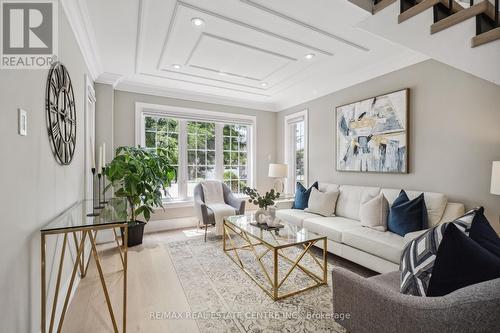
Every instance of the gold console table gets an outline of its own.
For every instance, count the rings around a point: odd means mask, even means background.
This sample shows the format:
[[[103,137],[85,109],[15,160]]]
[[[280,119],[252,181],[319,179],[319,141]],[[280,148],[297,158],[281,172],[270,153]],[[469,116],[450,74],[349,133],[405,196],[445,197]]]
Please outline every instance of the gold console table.
[[[89,200],[77,202],[45,226],[40,229],[41,237],[41,333],[61,332],[70,297],[78,270],[81,278],[85,277],[92,257],[94,258],[107,305],[114,332],[119,333],[118,328],[108,291],[96,245],[96,238],[98,230],[112,229],[122,263],[124,276],[123,283],[123,317],[122,332],[126,333],[127,283],[127,257],[128,222],[126,201],[119,199],[111,199],[107,205],[101,211],[99,216],[87,216],[87,213],[92,212],[93,202]],[[46,251],[46,238],[55,235],[63,235],[62,247],[59,262],[49,325],[47,328],[47,318]],[[55,328],[55,320],[65,254],[71,243],[71,238],[73,238],[76,254],[75,260],[57,328]],[[88,238],[92,250],[85,263],[85,245]],[[123,228],[122,247],[115,228]],[[53,267],[57,267],[56,262]]]

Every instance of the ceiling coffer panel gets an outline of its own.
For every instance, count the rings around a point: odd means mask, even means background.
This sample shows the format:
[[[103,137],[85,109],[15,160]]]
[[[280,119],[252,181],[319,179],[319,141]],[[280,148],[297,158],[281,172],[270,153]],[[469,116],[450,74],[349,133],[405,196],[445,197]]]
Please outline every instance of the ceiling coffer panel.
[[[283,78],[287,78],[319,60],[323,59],[332,55],[333,50],[326,50],[303,44],[288,37],[280,36],[251,25],[198,8],[179,3],[173,15],[169,30],[165,39],[165,46],[159,62],[160,75],[170,76],[174,73],[188,77],[210,79],[216,84],[222,83],[233,84],[253,90],[266,90],[279,84]],[[193,18],[202,19],[204,23],[200,26],[196,26],[192,23]],[[306,59],[305,54],[315,54],[314,60]]]

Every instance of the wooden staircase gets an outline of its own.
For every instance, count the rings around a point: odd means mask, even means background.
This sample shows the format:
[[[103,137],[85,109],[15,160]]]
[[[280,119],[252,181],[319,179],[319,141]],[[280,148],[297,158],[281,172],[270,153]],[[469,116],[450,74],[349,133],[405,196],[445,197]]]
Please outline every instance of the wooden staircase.
[[[499,11],[499,0],[495,0],[495,5],[487,0],[469,0],[469,7],[464,7],[461,2],[453,0],[400,0],[400,13],[398,16],[398,23],[402,23],[428,9],[433,8],[434,23],[430,28],[430,33],[434,34],[446,29],[466,20],[476,18],[476,35],[471,38],[471,47],[475,47],[500,39],[500,27],[498,15]],[[374,0],[371,14],[375,14],[398,0]]]

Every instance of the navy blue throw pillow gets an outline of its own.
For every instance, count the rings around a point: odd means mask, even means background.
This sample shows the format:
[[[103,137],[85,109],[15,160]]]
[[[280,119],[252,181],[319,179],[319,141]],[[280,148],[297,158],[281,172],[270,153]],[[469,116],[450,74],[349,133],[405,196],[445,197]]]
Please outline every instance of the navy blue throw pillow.
[[[318,182],[316,182],[308,189],[307,189],[300,183],[298,181],[296,187],[295,200],[292,208],[296,209],[300,209],[303,210],[308,207],[308,205],[309,197],[313,187],[317,188],[318,190]]]
[[[437,253],[427,292],[427,296],[442,296],[464,287],[493,279],[500,278],[500,259],[470,238],[464,233],[459,230],[453,223],[449,223],[445,231]]]
[[[490,252],[500,258],[500,239],[484,215],[484,209],[481,207],[476,214],[473,219],[469,233],[469,237]]]
[[[428,222],[427,223],[428,216],[423,193],[415,199],[410,200],[404,190],[401,190],[400,194],[393,203],[389,211],[388,224],[388,230],[401,236],[411,232],[426,229]]]

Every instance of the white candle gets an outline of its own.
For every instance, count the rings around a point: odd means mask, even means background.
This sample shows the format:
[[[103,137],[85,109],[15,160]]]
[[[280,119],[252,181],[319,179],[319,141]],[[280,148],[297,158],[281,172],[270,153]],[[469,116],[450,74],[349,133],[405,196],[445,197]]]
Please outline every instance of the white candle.
[[[103,144],[103,163],[101,167],[104,168],[105,168],[106,164],[106,146],[104,142]]]
[[[98,168],[97,170],[98,174],[101,174],[102,170],[103,151],[102,146],[100,146],[99,149],[99,159]]]
[[[93,142],[92,138],[90,138],[90,146],[91,168],[95,169],[96,166],[95,161],[95,154]]]

